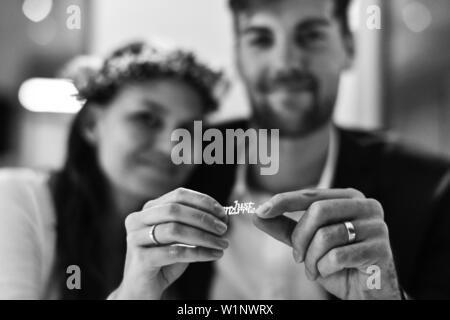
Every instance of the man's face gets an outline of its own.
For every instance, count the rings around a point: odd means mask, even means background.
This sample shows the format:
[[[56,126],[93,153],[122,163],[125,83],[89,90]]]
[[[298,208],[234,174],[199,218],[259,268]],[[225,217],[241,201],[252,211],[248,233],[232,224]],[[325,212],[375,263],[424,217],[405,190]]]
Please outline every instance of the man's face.
[[[239,71],[247,89],[252,106],[254,119],[262,127],[279,129],[282,136],[300,136],[305,135],[331,120],[338,91],[340,73],[349,63],[349,39],[345,39],[338,20],[334,14],[334,0],[280,0],[274,1],[252,0],[248,9],[237,14],[236,18],[237,38],[236,46]]]

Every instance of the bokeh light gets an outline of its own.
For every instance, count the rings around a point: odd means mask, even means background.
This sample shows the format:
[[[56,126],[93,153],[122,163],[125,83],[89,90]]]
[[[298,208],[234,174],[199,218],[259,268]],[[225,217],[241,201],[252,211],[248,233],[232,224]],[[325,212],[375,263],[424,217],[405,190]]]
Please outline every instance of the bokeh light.
[[[405,23],[408,28],[412,31],[418,33],[425,31],[431,24],[433,19],[430,11],[428,7],[421,3],[416,1],[414,1],[405,6],[402,11],[402,16]]]
[[[53,6],[53,0],[24,0],[22,8],[24,15],[30,20],[34,22],[38,22],[42,21],[47,18],[51,11]]]

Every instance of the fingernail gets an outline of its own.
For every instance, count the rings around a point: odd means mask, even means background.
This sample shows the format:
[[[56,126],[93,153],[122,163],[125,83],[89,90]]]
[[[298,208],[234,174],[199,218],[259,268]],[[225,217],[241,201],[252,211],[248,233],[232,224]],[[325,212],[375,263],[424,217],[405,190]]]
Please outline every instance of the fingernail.
[[[315,272],[313,273],[309,271],[310,270],[305,267],[305,271],[308,279],[311,281],[315,281],[317,278],[318,277]]]
[[[293,254],[294,259],[296,263],[301,263],[300,259],[301,260],[300,254],[298,250],[294,249]]]
[[[213,256],[216,257],[222,257],[224,253],[222,250],[213,250],[212,253]]]
[[[308,280],[313,281],[312,277],[308,269],[305,267],[305,273],[307,277]]]
[[[223,206],[220,205],[216,203],[215,205],[214,203],[214,208],[215,212],[217,212],[221,217],[225,217],[227,216],[225,211],[223,207]]]
[[[222,240],[218,240],[218,242],[217,242],[220,247],[224,249],[225,249],[229,247],[229,242],[227,240],[221,239]]]
[[[225,233],[227,231],[228,227],[226,224],[218,220],[217,219],[214,223],[215,227],[216,230],[221,234]]]
[[[264,216],[268,214],[272,208],[272,205],[269,203],[264,203],[264,204],[258,207],[256,211],[256,214],[259,216]]]
[[[302,191],[302,193],[305,197],[306,196],[312,197],[317,196],[318,192],[317,190],[309,189],[307,190]]]

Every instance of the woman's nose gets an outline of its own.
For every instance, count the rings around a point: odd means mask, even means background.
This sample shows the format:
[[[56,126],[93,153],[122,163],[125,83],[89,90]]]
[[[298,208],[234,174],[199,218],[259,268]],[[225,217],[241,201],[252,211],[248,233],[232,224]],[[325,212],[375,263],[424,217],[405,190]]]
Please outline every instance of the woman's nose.
[[[173,148],[176,143],[171,141],[172,132],[175,130],[170,129],[166,129],[158,133],[154,140],[153,145],[153,149],[158,152],[169,157],[171,156],[171,153]]]

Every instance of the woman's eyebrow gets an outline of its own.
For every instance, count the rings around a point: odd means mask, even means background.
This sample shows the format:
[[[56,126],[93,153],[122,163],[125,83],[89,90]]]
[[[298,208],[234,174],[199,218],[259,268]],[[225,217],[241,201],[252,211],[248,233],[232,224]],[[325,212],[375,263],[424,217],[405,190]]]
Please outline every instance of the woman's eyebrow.
[[[197,119],[193,119],[185,121],[184,121],[179,124],[178,127],[179,128],[181,128],[189,130],[193,130],[194,128],[194,123],[196,120]]]
[[[165,115],[166,114],[168,114],[168,108],[166,107],[162,104],[152,100],[148,99],[143,99],[142,104],[146,107],[150,109],[151,109],[151,111]]]

